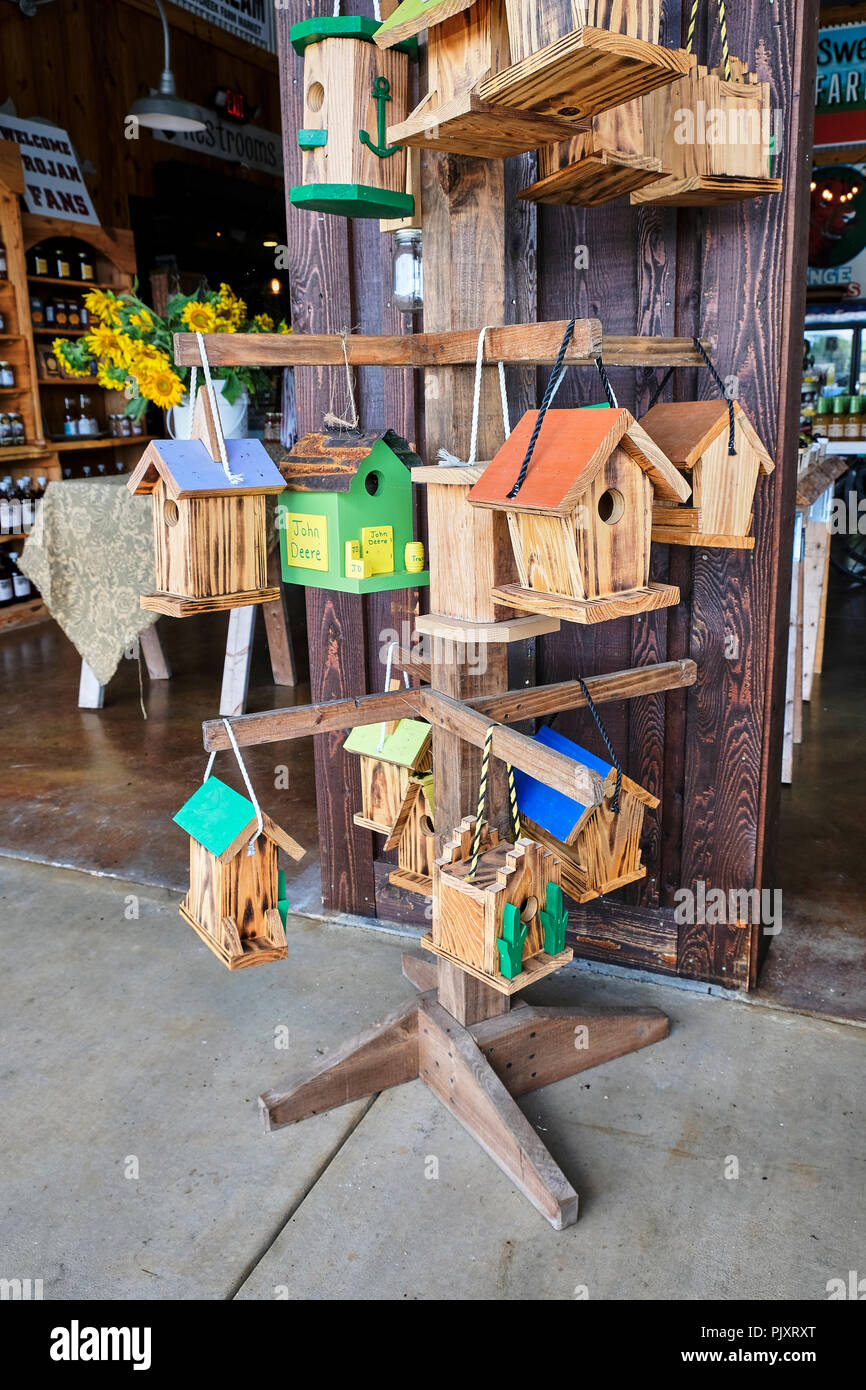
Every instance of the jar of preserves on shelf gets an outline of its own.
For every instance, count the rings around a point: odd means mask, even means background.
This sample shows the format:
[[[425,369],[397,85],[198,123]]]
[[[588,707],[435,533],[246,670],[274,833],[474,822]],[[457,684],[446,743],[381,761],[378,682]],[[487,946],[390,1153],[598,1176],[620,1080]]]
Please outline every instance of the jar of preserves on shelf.
[[[13,388],[15,385],[15,374],[12,365],[8,362],[0,362],[0,387],[5,388]]]
[[[20,412],[14,411],[9,414],[13,445],[20,446],[26,442],[25,429],[23,418]]]
[[[120,415],[120,435],[124,437],[131,437],[136,433],[131,416]]]
[[[8,266],[6,248],[1,238],[0,241],[0,278],[5,280],[8,276]]]
[[[66,300],[55,298],[53,302],[54,312],[54,320],[57,327],[64,328],[68,326],[68,309]]]
[[[67,302],[67,321],[69,326],[76,328],[80,326],[80,307],[77,301],[71,300]]]
[[[850,397],[840,395],[832,398],[832,412],[829,418],[827,433],[828,437],[831,441],[840,441],[844,439],[844,433],[849,411]]]
[[[30,299],[30,306],[31,320],[34,326],[40,327],[45,325],[45,315],[44,302],[41,296],[33,295]]]
[[[11,422],[7,414],[0,414],[0,447],[11,447],[13,440]]]
[[[6,321],[4,313],[0,309],[0,333],[6,333]]]

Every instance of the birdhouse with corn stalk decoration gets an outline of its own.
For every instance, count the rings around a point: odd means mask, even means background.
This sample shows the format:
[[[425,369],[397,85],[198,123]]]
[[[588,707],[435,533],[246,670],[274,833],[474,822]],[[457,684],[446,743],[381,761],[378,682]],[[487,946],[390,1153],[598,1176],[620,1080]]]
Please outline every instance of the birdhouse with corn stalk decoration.
[[[303,57],[303,127],[298,131],[303,183],[290,188],[290,203],[299,208],[344,216],[389,219],[409,217],[414,211],[414,197],[406,191],[407,163],[405,147],[387,138],[387,125],[402,122],[408,111],[408,54],[417,46],[414,39],[383,51],[372,40],[379,26],[375,19],[338,14],[307,19],[292,26],[290,37],[296,52]]]

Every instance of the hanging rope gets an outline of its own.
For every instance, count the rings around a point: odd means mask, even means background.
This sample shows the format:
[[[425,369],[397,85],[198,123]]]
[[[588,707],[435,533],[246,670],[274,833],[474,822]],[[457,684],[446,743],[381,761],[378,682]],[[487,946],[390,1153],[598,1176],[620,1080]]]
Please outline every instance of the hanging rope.
[[[327,428],[358,430],[359,418],[355,396],[353,373],[349,363],[347,348],[348,328],[340,331],[340,341],[343,354],[346,373],[347,393],[347,405],[351,418],[344,418],[335,414],[331,409],[323,416],[323,422]],[[335,390],[333,373],[331,379],[331,406],[333,407]]]
[[[480,330],[476,356],[469,459],[465,463],[443,448],[438,451],[437,458],[439,464],[445,466],[467,466],[474,467],[477,461],[477,442],[479,422],[485,335],[491,325],[487,325]],[[507,440],[511,434],[504,363],[500,361],[498,365],[498,371],[504,435]]]
[[[510,499],[517,496],[524,483],[545,415],[560,385],[564,369],[564,359],[574,332],[576,320],[572,319],[567,326],[538,413],[529,443],[515,483],[507,495]]]
[[[487,783],[494,725],[490,724],[487,728],[483,747],[478,804],[471,856],[471,864],[468,876],[469,881],[475,877],[480,851],[483,815],[486,798]]]
[[[222,718],[229,739],[234,752],[250,799],[254,807],[257,820],[257,833],[250,841],[247,848],[247,854],[252,855],[257,841],[263,831],[263,815],[244,762],[232,728],[228,718]],[[203,782],[207,781],[211,774],[216,754],[218,750],[214,750],[211,754],[206,767]]]
[[[393,654],[399,643],[395,641],[389,645],[387,654],[386,665],[385,683],[384,688],[387,694],[390,690]],[[381,732],[379,741],[376,752],[381,752],[383,748],[386,736],[387,724],[388,721],[383,721],[381,727]],[[410,682],[408,673],[404,667],[403,674],[405,687],[410,689]]]
[[[609,377],[601,356],[598,356],[595,360],[596,364],[608,402],[611,408],[618,409],[618,403],[610,382]]]
[[[649,402],[646,414],[656,405],[668,383],[673,375],[675,369],[672,365],[668,369],[665,375],[657,386]]]
[[[724,70],[726,80],[731,81],[732,75],[727,34],[726,13],[724,0],[717,0],[722,48]],[[697,14],[699,6],[699,0],[693,0],[688,23],[686,51],[692,53]]]
[[[729,415],[729,438],[728,453],[731,457],[737,454],[735,434],[736,430],[736,420],[733,400],[727,398],[727,393],[724,383],[698,337],[694,337],[693,342],[711,373],[715,382],[719,389],[723,398],[727,400]]]
[[[507,763],[507,770],[510,808],[512,825],[515,843],[521,838],[521,822],[517,800],[513,766]]]
[[[614,794],[611,803],[611,808],[614,814],[619,814],[620,793],[623,773],[621,764],[617,756],[597,708],[583,679],[578,677],[578,681],[590,712],[595,722],[617,775]]]
[[[223,432],[216,394],[211,375],[204,337],[200,332],[195,332],[201,358],[201,363],[206,385],[221,466],[228,482],[232,486],[236,486],[242,482],[242,475],[233,473],[229,466],[226,444]],[[191,374],[191,392],[196,383],[195,368]],[[193,409],[195,408],[195,397],[191,394]]]

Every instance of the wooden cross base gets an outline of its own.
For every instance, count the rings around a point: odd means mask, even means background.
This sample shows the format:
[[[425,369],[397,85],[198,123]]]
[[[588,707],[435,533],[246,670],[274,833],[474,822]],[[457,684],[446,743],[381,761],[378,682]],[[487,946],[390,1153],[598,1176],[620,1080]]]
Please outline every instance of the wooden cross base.
[[[516,1097],[662,1039],[668,1032],[668,1018],[659,1009],[575,1009],[567,1007],[539,1007],[513,1001],[449,963],[403,955],[403,971],[421,993],[313,1066],[284,1090],[265,1092],[258,1102],[266,1130],[273,1130],[420,1077],[517,1187],[558,1231],[576,1222],[579,1197],[516,1103]]]

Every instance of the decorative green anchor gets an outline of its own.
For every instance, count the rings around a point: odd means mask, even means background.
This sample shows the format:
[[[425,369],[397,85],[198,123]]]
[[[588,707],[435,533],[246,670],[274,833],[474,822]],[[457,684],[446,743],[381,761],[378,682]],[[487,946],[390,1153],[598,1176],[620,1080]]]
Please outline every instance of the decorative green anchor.
[[[400,151],[402,147],[398,144],[390,147],[386,145],[386,114],[385,103],[391,100],[389,79],[383,76],[378,76],[375,81],[372,90],[372,97],[378,104],[377,135],[378,143],[374,143],[368,133],[363,129],[359,131],[359,138],[371,151],[379,157],[384,159]]]

